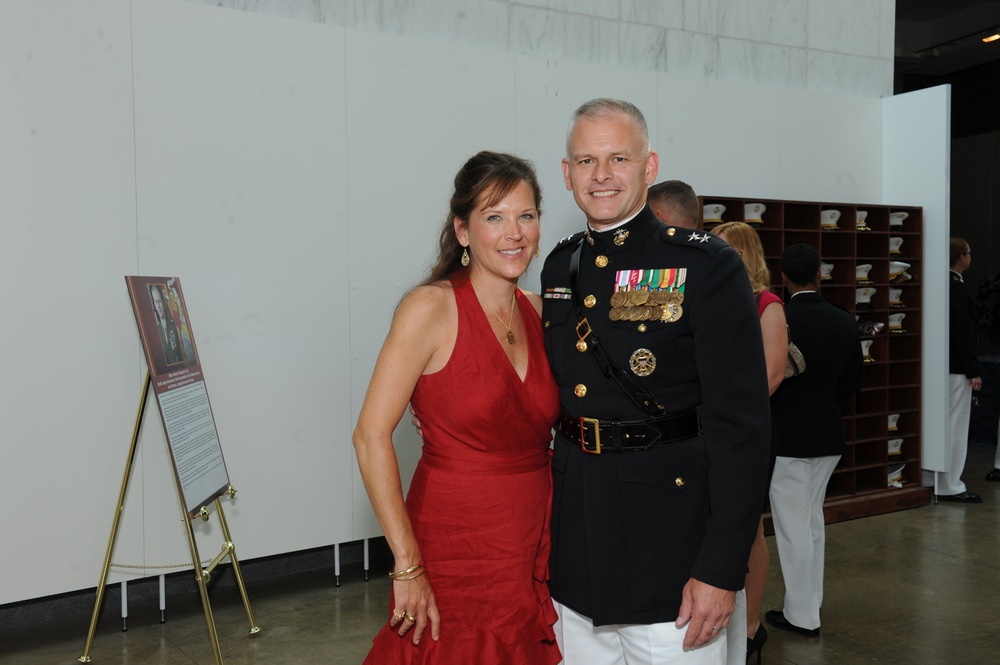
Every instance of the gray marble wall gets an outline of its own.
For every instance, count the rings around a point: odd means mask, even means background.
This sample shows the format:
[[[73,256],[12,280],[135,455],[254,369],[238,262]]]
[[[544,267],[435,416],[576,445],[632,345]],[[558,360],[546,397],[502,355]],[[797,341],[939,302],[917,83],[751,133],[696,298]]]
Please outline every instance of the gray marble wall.
[[[883,97],[892,95],[895,0],[320,0],[186,0],[196,3],[350,28],[561,59],[565,59],[688,76],[786,88],[832,92],[869,97]]]

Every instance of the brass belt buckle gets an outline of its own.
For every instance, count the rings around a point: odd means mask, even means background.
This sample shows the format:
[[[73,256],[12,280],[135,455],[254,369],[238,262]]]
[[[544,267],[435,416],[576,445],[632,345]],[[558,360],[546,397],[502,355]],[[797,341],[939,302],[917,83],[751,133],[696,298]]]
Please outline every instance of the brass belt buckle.
[[[581,449],[585,452],[591,454],[601,454],[600,427],[598,419],[592,418],[580,417]],[[590,450],[587,446],[587,423],[593,426],[595,445],[595,450]]]

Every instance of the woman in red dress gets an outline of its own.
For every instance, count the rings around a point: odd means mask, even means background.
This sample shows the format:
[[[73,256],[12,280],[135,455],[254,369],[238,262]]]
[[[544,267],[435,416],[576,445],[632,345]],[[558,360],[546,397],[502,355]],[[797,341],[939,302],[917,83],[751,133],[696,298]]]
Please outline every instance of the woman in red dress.
[[[389,620],[376,637],[366,663],[452,663],[553,665],[561,659],[552,628],[556,617],[546,588],[551,484],[549,443],[559,407],[558,394],[544,351],[540,321],[541,298],[517,288],[518,280],[538,251],[541,192],[531,164],[503,153],[482,152],[470,158],[457,175],[449,215],[441,234],[439,258],[426,281],[403,297],[379,355],[353,438],[364,483],[394,558]],[[404,502],[391,436],[409,402],[421,424],[424,447]]]

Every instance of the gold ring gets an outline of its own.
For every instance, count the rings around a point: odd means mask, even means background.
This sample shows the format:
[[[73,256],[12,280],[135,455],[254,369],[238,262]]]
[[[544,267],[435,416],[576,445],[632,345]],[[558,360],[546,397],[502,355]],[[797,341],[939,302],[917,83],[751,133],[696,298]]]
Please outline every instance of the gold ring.
[[[412,622],[415,622],[415,617],[411,615],[407,614],[406,615],[406,619]]]

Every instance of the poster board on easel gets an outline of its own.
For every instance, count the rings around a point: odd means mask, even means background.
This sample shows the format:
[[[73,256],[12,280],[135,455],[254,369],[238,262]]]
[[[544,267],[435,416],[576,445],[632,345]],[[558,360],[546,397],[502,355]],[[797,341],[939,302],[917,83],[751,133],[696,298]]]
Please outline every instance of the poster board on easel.
[[[156,396],[176,482],[194,569],[216,665],[222,665],[223,659],[206,586],[214,569],[226,559],[230,560],[253,636],[260,631],[253,616],[232,538],[219,500],[224,493],[234,499],[236,491],[230,483],[195,344],[179,279],[175,277],[125,276],[148,368],[142,391],[105,557],[96,591],[96,598],[84,650],[78,662],[89,663],[105,585],[121,519],[125,498],[137,448],[140,429],[150,387]],[[214,503],[224,540],[220,553],[203,568],[191,522],[196,517],[209,518],[208,504]]]
[[[198,516],[204,507],[229,490],[230,482],[195,343],[179,278],[173,277],[126,276],[130,298],[165,432],[172,462],[189,519]]]

